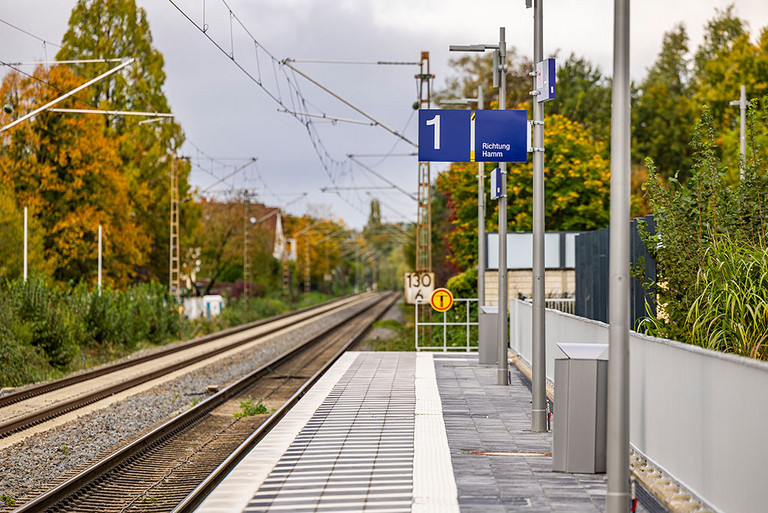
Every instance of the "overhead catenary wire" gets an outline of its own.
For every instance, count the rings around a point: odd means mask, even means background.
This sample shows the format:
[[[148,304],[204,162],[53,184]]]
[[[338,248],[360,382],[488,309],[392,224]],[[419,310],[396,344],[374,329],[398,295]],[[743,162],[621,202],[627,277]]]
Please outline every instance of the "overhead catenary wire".
[[[41,42],[45,45],[51,45],[58,48],[62,48],[62,46],[52,42],[40,37],[5,20],[0,19],[0,23],[2,23],[33,38]]]
[[[379,173],[350,155],[348,155],[348,158],[370,173],[394,187],[397,190],[401,192],[415,201],[417,201],[417,197],[385,177]]]
[[[213,35],[214,31],[209,29],[210,18],[207,17],[206,3],[203,3],[203,21],[201,25],[174,0],[168,0],[179,13],[193,25],[218,49],[273,101],[290,112],[292,116],[304,125],[313,148],[319,159],[324,170],[332,185],[338,186],[340,180],[347,176],[355,176],[355,166],[347,160],[336,160],[329,152],[316,128],[318,122],[308,115],[321,110],[314,106],[301,91],[298,77],[304,74],[294,68],[292,69],[279,60],[260,43],[240,19],[225,0],[219,2],[228,18],[226,22],[229,36],[226,40],[221,36],[218,41]],[[253,51],[252,65],[246,64],[242,59],[242,52],[235,54],[234,35],[235,30],[240,30],[252,45]],[[351,206],[350,201],[337,194],[346,203]],[[391,130],[399,138],[404,137],[395,131]],[[263,58],[269,59],[269,63],[264,65]],[[270,67],[272,80],[267,77]],[[391,61],[376,61],[384,64]]]
[[[33,116],[38,113],[43,111],[71,96],[94,83],[99,81],[133,63],[136,59],[132,58],[125,61],[119,65],[75,88],[61,96],[32,111],[1,128],[0,127],[0,132],[5,131]]]
[[[42,79],[20,69],[12,63],[10,63],[0,60],[0,65],[8,67],[16,72],[41,84],[61,94],[67,93],[68,92]],[[71,94],[70,97],[79,102],[90,107],[98,107],[92,102],[84,99],[75,94]]]
[[[363,61],[341,60],[322,60],[300,59],[291,59],[292,62],[302,63],[323,64],[361,65],[388,65],[397,66],[399,65],[408,66],[412,65],[419,66],[421,62],[393,61]]]
[[[57,60],[51,61],[47,60],[41,61],[32,61],[16,62],[4,63],[5,66],[17,66],[40,65],[59,65],[82,64],[91,64],[100,63],[98,64],[117,62],[121,62],[126,58],[106,58],[104,59],[85,59],[63,60]]]

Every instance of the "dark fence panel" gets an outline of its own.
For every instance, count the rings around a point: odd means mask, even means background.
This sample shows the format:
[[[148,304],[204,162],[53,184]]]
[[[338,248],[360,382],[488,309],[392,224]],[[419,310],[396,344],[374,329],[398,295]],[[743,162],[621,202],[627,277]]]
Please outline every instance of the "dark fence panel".
[[[576,280],[575,303],[575,313],[580,316],[608,323],[609,255],[609,228],[577,234],[575,244],[575,276]],[[652,292],[642,284],[656,279],[656,263],[641,238],[638,224],[644,223],[649,234],[655,234],[655,223],[652,215],[630,221],[630,243],[632,279],[630,289],[630,311],[632,327],[636,328],[638,320],[646,315],[646,301],[652,314],[656,313],[655,297]]]

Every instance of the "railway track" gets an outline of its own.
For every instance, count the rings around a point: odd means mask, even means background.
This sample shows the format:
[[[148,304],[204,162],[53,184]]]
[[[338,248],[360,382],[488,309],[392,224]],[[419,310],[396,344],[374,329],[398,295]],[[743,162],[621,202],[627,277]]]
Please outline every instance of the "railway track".
[[[363,310],[335,324],[307,341],[298,348],[281,355],[171,420],[109,455],[45,493],[23,504],[15,512],[45,511],[110,512],[155,512],[190,511],[209,491],[262,437],[345,350],[362,336],[372,322],[383,314],[397,298],[396,293],[367,298]],[[262,401],[269,408],[275,408],[275,413],[241,417],[234,416],[242,404],[252,398]]]
[[[223,331],[170,347],[133,359],[129,359],[74,376],[27,388],[0,397],[0,439],[61,415],[78,409],[120,392],[245,345],[303,321],[307,321],[352,304],[361,298],[346,297],[316,306],[285,314]],[[131,372],[129,377],[120,377]]]

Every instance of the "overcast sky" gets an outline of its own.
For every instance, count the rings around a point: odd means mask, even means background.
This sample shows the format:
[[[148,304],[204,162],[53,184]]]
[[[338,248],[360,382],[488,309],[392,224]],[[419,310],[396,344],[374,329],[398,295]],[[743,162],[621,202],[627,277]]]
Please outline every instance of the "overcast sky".
[[[284,81],[275,84],[272,63],[260,49],[257,57],[253,40],[234,21],[231,34],[229,14],[220,0],[174,0],[198,26],[203,26],[203,3],[208,34],[229,52],[234,48],[235,60],[257,79],[259,70],[266,92],[243,72],[167,0],[137,0],[146,11],[155,45],[165,57],[166,96],[189,141],[208,155],[223,161],[207,164],[191,144],[184,145],[184,153],[196,159],[191,180],[200,190],[210,186],[215,176],[222,177],[253,156],[258,162],[213,190],[229,187],[247,188],[268,205],[285,205],[306,191],[307,195],[286,208],[291,214],[317,213],[343,220],[351,228],[365,224],[371,194],[380,199],[385,221],[415,221],[416,202],[398,190],[352,190],[351,187],[381,187],[387,184],[345,158],[349,154],[398,154],[414,152],[413,147],[379,127],[345,123],[317,123],[318,141],[335,163],[324,167],[304,126],[291,115],[278,112],[279,105],[268,92],[292,106]],[[228,0],[228,5],[253,38],[277,59],[418,62],[421,51],[429,51],[436,89],[441,89],[450,73],[448,45],[498,42],[500,25],[506,26],[507,42],[524,55],[532,55],[532,9],[525,9],[525,0]],[[417,138],[413,102],[417,99],[416,66],[388,66],[297,63],[299,69],[414,142]],[[544,51],[566,57],[571,53],[585,57],[611,74],[613,1],[544,1]],[[683,21],[694,49],[701,40],[705,22],[731,2],[715,0],[649,0],[631,2],[631,77],[639,81],[657,56],[664,32]],[[0,18],[50,42],[59,44],[76,0],[0,0]],[[16,62],[52,58],[57,49],[6,25],[0,23],[0,60]],[[388,158],[360,157],[361,161],[414,195],[417,188],[417,158],[394,156]],[[358,121],[364,118],[307,81],[289,74],[297,83],[312,112]],[[768,23],[767,0],[735,0],[737,14],[748,22],[754,40]],[[322,187],[339,187],[339,193],[321,192]],[[433,176],[441,167],[433,165]]]

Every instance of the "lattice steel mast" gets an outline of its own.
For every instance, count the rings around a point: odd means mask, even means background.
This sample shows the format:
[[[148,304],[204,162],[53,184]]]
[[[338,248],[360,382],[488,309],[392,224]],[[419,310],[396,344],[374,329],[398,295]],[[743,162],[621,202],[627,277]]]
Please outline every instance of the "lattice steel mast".
[[[418,200],[416,246],[416,272],[428,272],[432,271],[431,246],[431,201],[430,168],[429,162],[419,162],[418,175]],[[430,109],[431,91],[431,79],[435,77],[430,74],[429,57],[429,52],[421,52],[420,73],[415,76],[419,82],[419,109]]]
[[[170,179],[171,177],[170,198],[170,250],[169,273],[169,291],[170,295],[176,298],[176,302],[179,303],[181,294],[180,279],[180,256],[179,233],[179,204],[178,181],[178,173],[176,156],[175,151],[172,156]]]

